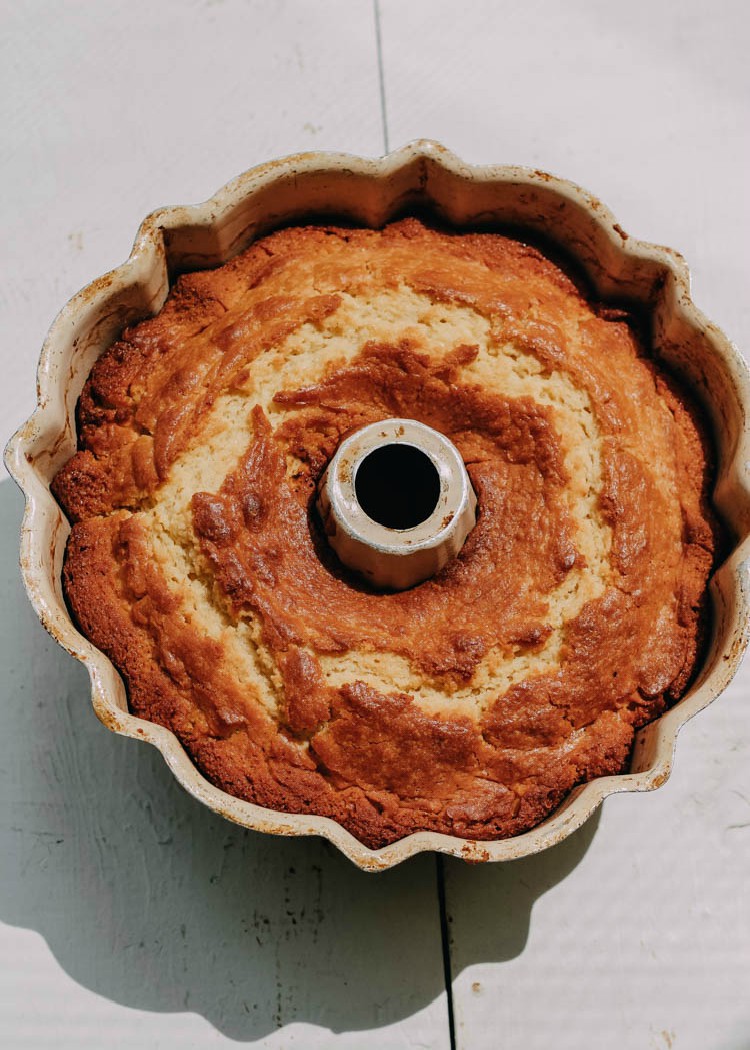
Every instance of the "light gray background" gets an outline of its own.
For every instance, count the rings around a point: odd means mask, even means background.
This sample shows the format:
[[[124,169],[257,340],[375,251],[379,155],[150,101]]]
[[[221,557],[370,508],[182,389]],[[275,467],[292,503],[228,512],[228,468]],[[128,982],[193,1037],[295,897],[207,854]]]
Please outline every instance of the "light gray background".
[[[309,148],[335,148],[376,155],[416,137],[436,137],[469,161],[528,164],[575,179],[604,200],[630,234],[678,248],[692,265],[695,301],[746,351],[750,346],[750,136],[750,18],[742,2],[478,2],[355,0],[2,2],[0,52],[2,230],[0,420],[6,437],[34,407],[34,363],[49,321],[74,291],[125,257],[140,219],[158,205],[202,200],[235,174],[265,159]],[[383,876],[363,876],[322,842],[269,839],[237,829],[209,813],[178,790],[158,755],[99,726],[89,707],[86,674],[45,636],[24,598],[15,565],[21,498],[9,480],[0,482],[2,730],[0,748],[0,1046],[222,1048],[241,1042],[266,1047],[449,1048],[437,860],[422,856]],[[469,1049],[747,1050],[750,1045],[750,700],[747,664],[726,695],[683,730],[672,780],[652,796],[613,797],[578,835],[538,858],[480,868],[445,861],[444,884],[457,1047]]]

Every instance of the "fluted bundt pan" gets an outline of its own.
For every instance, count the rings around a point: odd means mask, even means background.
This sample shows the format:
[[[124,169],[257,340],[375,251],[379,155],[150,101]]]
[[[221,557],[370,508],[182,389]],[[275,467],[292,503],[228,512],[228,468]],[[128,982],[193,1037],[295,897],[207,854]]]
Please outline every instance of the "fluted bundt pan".
[[[675,251],[637,241],[625,234],[605,207],[577,186],[542,172],[513,167],[470,167],[437,144],[419,141],[377,161],[340,154],[310,153],[264,164],[235,179],[204,204],[160,209],[143,221],[128,261],[80,291],[61,311],[44,342],[38,374],[38,408],[6,447],[6,465],[27,498],[21,538],[21,568],[29,596],[44,626],[65,649],[88,666],[96,715],[113,731],[155,744],[182,785],[211,809],[244,826],[280,835],[323,835],[364,870],[383,870],[420,851],[435,850],[475,861],[516,859],[554,845],[582,824],[609,793],[658,788],[670,775],[677,733],[684,723],[719,695],[736,672],[748,639],[750,612],[747,560],[750,555],[750,440],[747,421],[750,387],[746,365],[732,344],[691,303],[687,266]],[[380,226],[395,215],[425,208],[454,226],[509,226],[552,242],[584,272],[597,299],[626,305],[648,317],[653,354],[688,385],[710,422],[719,456],[714,503],[730,535],[730,553],[711,580],[712,633],[702,668],[690,689],[676,705],[637,733],[628,773],[598,778],[575,789],[548,819],[523,835],[492,842],[478,842],[430,832],[414,833],[380,850],[370,850],[330,818],[274,812],[226,794],[203,778],[171,731],[130,714],[123,680],[108,659],[78,632],[61,593],[61,569],[69,526],[50,490],[51,480],[76,449],[75,406],[93,363],[127,326],[158,312],[179,273],[220,265],[262,235],[290,222],[329,215],[367,226]]]

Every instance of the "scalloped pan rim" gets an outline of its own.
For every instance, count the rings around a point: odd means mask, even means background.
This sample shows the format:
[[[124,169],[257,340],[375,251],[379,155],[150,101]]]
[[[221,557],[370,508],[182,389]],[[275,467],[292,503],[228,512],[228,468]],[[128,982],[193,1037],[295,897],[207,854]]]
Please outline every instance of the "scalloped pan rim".
[[[422,851],[436,851],[479,862],[516,859],[551,847],[582,825],[607,796],[619,792],[653,790],[670,776],[678,730],[723,691],[737,671],[750,638],[750,430],[747,419],[750,396],[749,370],[735,347],[691,302],[688,269],[678,252],[629,238],[602,204],[578,186],[543,172],[508,166],[472,167],[435,142],[420,139],[378,160],[337,153],[305,153],[263,164],[237,177],[202,204],[159,209],[143,220],[128,260],[79,291],[56,317],[44,343],[38,370],[36,411],[10,440],[4,462],[26,498],[21,535],[21,571],[30,600],[46,630],[89,670],[95,714],[110,730],[155,745],[184,789],[212,810],[245,827],[278,835],[323,835],[364,871],[382,871]],[[68,525],[49,488],[49,481],[75,448],[75,406],[82,382],[96,358],[125,324],[157,312],[167,295],[170,271],[219,264],[272,227],[326,212],[377,225],[405,208],[429,205],[453,223],[504,222],[551,235],[579,263],[603,299],[625,297],[651,311],[658,351],[684,377],[712,414],[720,457],[714,499],[735,538],[734,548],[710,581],[715,628],[705,665],[696,682],[676,705],[636,734],[630,773],[598,778],[574,789],[547,820],[521,835],[496,841],[478,841],[430,832],[415,833],[379,850],[371,850],[330,818],[276,812],[228,795],[201,776],[173,732],[130,714],[122,678],[107,658],[76,630],[62,596],[60,575]],[[689,375],[681,368],[680,345],[692,345]],[[712,402],[711,382],[722,394]]]

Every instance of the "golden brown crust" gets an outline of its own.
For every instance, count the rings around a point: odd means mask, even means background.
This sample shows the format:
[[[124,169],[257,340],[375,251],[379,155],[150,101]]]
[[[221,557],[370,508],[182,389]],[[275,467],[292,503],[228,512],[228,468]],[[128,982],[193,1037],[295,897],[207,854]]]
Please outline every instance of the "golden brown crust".
[[[705,615],[705,587],[718,537],[708,502],[709,445],[683,392],[647,358],[622,314],[592,308],[563,273],[535,249],[498,235],[442,233],[409,219],[378,231],[311,227],[278,231],[220,270],[180,278],[160,315],[130,330],[96,363],[79,403],[79,451],[55,479],[54,490],[74,524],[65,561],[65,594],[82,629],[123,671],[133,711],[174,729],[205,774],[227,791],[275,809],[331,816],[372,847],[421,829],[486,839],[514,834],[540,821],[579,782],[623,769],[635,730],[682,694],[695,670]],[[480,517],[459,558],[419,587],[397,594],[374,593],[340,566],[321,534],[313,509],[317,480],[345,433],[389,415],[417,418],[448,435],[461,451],[479,499]]]

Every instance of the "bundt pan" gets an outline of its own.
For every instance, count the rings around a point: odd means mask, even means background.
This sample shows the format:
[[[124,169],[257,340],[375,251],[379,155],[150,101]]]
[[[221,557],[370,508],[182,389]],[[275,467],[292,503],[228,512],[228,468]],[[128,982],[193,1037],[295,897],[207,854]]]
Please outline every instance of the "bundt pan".
[[[747,560],[750,556],[750,439],[747,420],[750,392],[747,369],[734,346],[691,304],[687,266],[676,252],[629,238],[602,204],[573,184],[541,172],[513,167],[470,167],[435,143],[421,140],[376,161],[342,154],[308,153],[264,164],[236,178],[203,205],[158,209],[143,222],[128,261],[80,291],[59,313],[44,344],[38,371],[38,408],[7,445],[5,464],[27,497],[21,540],[21,568],[29,596],[46,630],[89,669],[95,713],[110,730],[155,744],[183,787],[213,810],[248,828],[283,835],[324,835],[363,870],[382,870],[427,849],[475,861],[508,860],[537,852],[569,836],[613,792],[650,790],[663,784],[670,774],[677,733],[683,724],[720,694],[736,672],[748,639],[750,612]],[[628,773],[598,778],[575,789],[547,820],[524,834],[498,841],[472,841],[435,833],[415,833],[379,850],[369,849],[329,818],[275,812],[228,795],[204,779],[171,731],[130,714],[124,683],[110,661],[78,632],[67,610],[61,587],[61,569],[69,526],[50,490],[50,481],[76,449],[75,406],[90,367],[125,327],[158,312],[173,280],[181,272],[220,265],[261,235],[284,224],[327,215],[377,227],[397,214],[426,208],[455,226],[506,225],[556,244],[585,274],[597,298],[629,305],[646,315],[654,354],[689,385],[711,422],[719,457],[714,502],[730,534],[730,553],[711,580],[712,632],[702,669],[684,698],[637,734]]]

